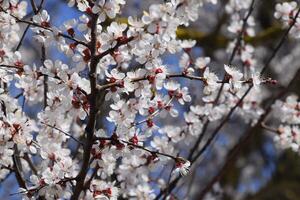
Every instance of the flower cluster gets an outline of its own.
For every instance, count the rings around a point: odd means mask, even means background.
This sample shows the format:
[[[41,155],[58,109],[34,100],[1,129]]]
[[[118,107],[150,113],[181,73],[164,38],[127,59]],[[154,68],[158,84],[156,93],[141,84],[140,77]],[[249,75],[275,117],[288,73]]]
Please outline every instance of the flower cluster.
[[[257,61],[254,57],[254,48],[251,44],[247,44],[242,38],[247,37],[251,37],[255,36],[255,20],[253,16],[246,17],[249,13],[249,7],[253,6],[251,0],[244,1],[240,1],[230,0],[226,7],[226,11],[231,14],[231,23],[227,28],[229,32],[236,35],[240,35],[240,37],[229,43],[227,51],[230,52],[234,51],[234,48],[236,48],[236,43],[239,43],[237,48],[238,54],[237,54],[240,59],[243,63],[245,70],[247,70],[246,76],[250,77],[256,71],[255,66],[257,65]]]
[[[254,124],[264,112],[261,106],[265,96],[260,94],[262,83],[273,83],[271,79],[263,79],[256,68],[257,61],[254,57],[254,47],[244,41],[246,36],[255,37],[255,19],[251,15],[252,1],[229,0],[225,10],[230,16],[227,30],[237,38],[230,41],[225,52],[232,52],[232,59],[220,69],[222,76],[215,72],[215,64],[209,56],[199,55],[193,51],[197,42],[193,40],[180,39],[177,34],[178,28],[186,27],[199,18],[199,9],[208,3],[217,4],[217,0],[172,0],[150,5],[140,16],[129,16],[124,20],[119,18],[127,2],[123,0],[69,0],[67,4],[78,12],[79,17],[66,20],[59,26],[54,26],[53,15],[42,6],[38,7],[32,2],[31,9],[34,14],[29,20],[26,16],[30,6],[25,1],[11,0],[0,1],[0,168],[0,179],[4,179],[13,170],[19,177],[20,193],[26,198],[65,199],[156,199],[158,189],[164,191],[171,176],[179,178],[188,175],[194,162],[194,154],[201,151],[201,139],[205,134],[209,123],[220,123],[224,120],[229,119],[233,111],[245,122]],[[293,97],[289,97],[286,102],[279,102],[275,105],[286,114],[280,119],[283,124],[279,129],[279,141],[285,145],[298,149],[299,117],[299,102]],[[34,62],[27,58],[25,50],[21,48],[27,30],[31,32],[31,36],[41,50],[39,60]],[[296,3],[283,3],[276,6],[275,17],[286,21],[295,15]],[[179,56],[177,64],[166,62],[165,56]],[[53,59],[50,53],[53,49],[66,59]],[[167,172],[158,176],[157,171],[171,170],[170,177],[166,177]],[[28,24],[22,36],[20,23]],[[232,66],[233,60],[242,61],[241,69],[238,64]],[[19,91],[18,95],[11,95],[12,91]],[[200,88],[199,92],[194,91],[194,87]]]
[[[293,95],[292,96],[288,96],[285,101],[280,101],[278,100],[273,106],[274,111],[274,115],[279,121],[280,125],[276,130],[277,135],[275,136],[275,140],[281,148],[290,148],[297,152],[299,152],[300,139],[300,103],[297,96]]]
[[[289,2],[285,2],[276,4],[275,9],[274,17],[277,19],[279,19],[283,22],[284,26],[287,26],[291,24],[295,21],[295,25],[293,27],[290,33],[293,37],[298,38],[300,37],[299,30],[300,23],[300,19],[299,17],[295,20],[294,19],[297,13],[297,10],[298,4],[296,1],[293,1]]]

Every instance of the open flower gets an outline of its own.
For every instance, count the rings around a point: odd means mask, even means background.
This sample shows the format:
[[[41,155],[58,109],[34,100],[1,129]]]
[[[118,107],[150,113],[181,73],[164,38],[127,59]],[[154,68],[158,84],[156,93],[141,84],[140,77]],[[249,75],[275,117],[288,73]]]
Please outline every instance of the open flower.
[[[231,90],[235,91],[239,89],[240,87],[241,89],[241,79],[243,76],[243,74],[237,70],[225,64],[224,67],[225,70],[227,75],[228,75],[229,82]]]
[[[211,61],[210,57],[200,57],[196,59],[195,63],[195,67],[200,69],[204,69],[210,62]]]
[[[172,172],[175,173],[179,173],[182,175],[180,176],[185,176],[189,173],[191,164],[189,161],[181,157],[178,157],[176,160],[175,167],[176,167],[174,171]]]
[[[40,13],[34,16],[33,17],[33,21],[38,24],[44,27],[48,27],[50,26],[49,21],[50,21],[50,17],[47,11],[46,10],[42,10]]]

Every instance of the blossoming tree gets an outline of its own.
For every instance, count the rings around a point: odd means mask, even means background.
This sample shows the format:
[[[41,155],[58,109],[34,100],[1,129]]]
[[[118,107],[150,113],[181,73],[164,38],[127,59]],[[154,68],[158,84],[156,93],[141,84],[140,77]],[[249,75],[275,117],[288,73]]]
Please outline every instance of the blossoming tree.
[[[145,4],[143,9],[136,8],[136,14],[131,14],[134,0],[88,0],[50,1],[70,7],[63,12],[75,12],[79,15],[55,25],[46,0],[0,0],[0,145],[0,178],[3,184],[12,173],[19,189],[11,195],[25,199],[193,199],[217,199],[218,195],[210,191],[219,190],[217,184],[237,155],[259,128],[274,136],[274,143],[281,149],[290,148],[298,153],[300,140],[300,102],[290,90],[300,76],[299,65],[293,64],[298,56],[279,52],[290,37],[294,42],[300,36],[299,5],[296,1],[279,2],[272,10],[280,36],[272,40],[272,49],[254,42],[269,39],[271,31],[258,24],[256,10],[262,2],[253,0],[169,0],[137,2]],[[35,54],[24,45],[26,38],[36,50]],[[201,185],[194,185],[200,169]],[[220,14],[219,20],[215,16],[212,21],[205,18]],[[217,142],[228,141],[225,146]],[[202,33],[197,27],[208,30]],[[295,53],[299,48],[292,46]]]

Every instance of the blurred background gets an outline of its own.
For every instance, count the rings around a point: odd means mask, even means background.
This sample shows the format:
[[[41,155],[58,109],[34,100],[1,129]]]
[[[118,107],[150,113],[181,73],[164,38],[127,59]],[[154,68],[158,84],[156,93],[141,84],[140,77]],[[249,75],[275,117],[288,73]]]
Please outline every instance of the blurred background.
[[[299,154],[288,149],[284,150],[277,147],[273,140],[274,134],[258,128],[248,144],[241,149],[241,153],[232,161],[224,174],[207,195],[205,199],[213,199],[282,200],[300,200],[300,159]],[[180,39],[193,39],[197,41],[196,47],[192,50],[191,55],[195,58],[201,56],[210,56],[212,61],[209,65],[221,78],[224,73],[223,64],[228,62],[230,53],[226,50],[228,46],[237,36],[226,30],[231,19],[225,8],[230,0],[218,0],[218,5],[204,4],[199,13],[199,19],[188,27],[180,27],[177,34]],[[199,193],[210,180],[217,174],[230,150],[245,132],[246,124],[238,115],[234,115],[220,133],[211,146],[193,168],[190,176],[184,178],[184,183],[176,188],[174,192],[179,199],[197,199]],[[256,36],[246,36],[245,41],[254,47],[254,57],[256,61],[256,66],[259,70],[279,40],[284,30],[280,22],[273,17],[276,3],[283,1],[270,0],[256,1],[253,15],[256,23],[254,27]],[[266,76],[279,81],[277,85],[264,85],[262,96],[256,98],[263,98],[263,106],[267,103],[271,94],[277,93],[279,89],[286,85],[300,66],[300,47],[297,40],[289,38],[271,64]],[[78,19],[81,14],[76,8],[69,8],[65,0],[45,0],[44,7],[51,16],[51,24],[58,27],[68,20],[74,18]],[[129,16],[141,16],[143,10],[147,10],[150,4],[162,2],[164,0],[128,0],[126,5],[122,10],[122,15],[117,17],[120,21]],[[32,32],[29,31],[20,50],[26,57],[26,63],[35,63],[40,67],[40,45],[32,40]],[[17,192],[18,186],[12,174],[0,183],[0,199],[20,199],[20,196],[11,194]],[[183,81],[193,91],[198,91],[192,94],[194,104],[201,101],[202,94],[201,90],[203,86],[197,82]],[[176,71],[180,70],[178,65],[181,54],[175,55],[164,55],[164,63]],[[73,65],[68,58],[54,48],[47,52],[47,57],[53,60],[59,59],[68,64]],[[25,103],[25,112],[34,119],[43,105],[29,105]],[[173,166],[168,165],[153,173],[154,177],[160,174],[166,181]],[[179,123],[183,120],[181,115],[178,119],[167,118],[156,122],[160,125]],[[290,90],[289,94],[293,93],[300,95],[300,84],[299,79]],[[11,95],[16,96],[21,92],[12,85],[10,89]],[[187,111],[188,107],[176,107],[182,112]],[[28,19],[33,15],[29,5],[28,7]],[[241,66],[240,60],[234,60],[234,66]],[[109,123],[103,121],[103,127],[111,128]],[[216,124],[212,123],[207,131],[213,130]],[[185,148],[183,144],[181,154],[186,155]],[[24,99],[20,97],[18,103],[23,104]],[[269,119],[271,125],[277,123]],[[108,112],[104,110],[103,115]]]

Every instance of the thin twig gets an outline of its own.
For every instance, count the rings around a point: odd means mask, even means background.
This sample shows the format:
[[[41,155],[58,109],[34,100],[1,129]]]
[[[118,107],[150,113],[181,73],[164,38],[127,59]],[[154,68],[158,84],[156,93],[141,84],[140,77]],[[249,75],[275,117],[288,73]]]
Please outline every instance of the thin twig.
[[[222,178],[223,175],[226,171],[230,165],[238,155],[242,148],[247,146],[247,142],[251,139],[251,136],[257,132],[257,129],[259,129],[268,115],[271,111],[272,107],[271,107],[276,100],[283,97],[288,91],[289,93],[289,88],[298,81],[300,74],[300,69],[299,69],[292,80],[290,82],[286,88],[281,90],[281,92],[274,98],[272,100],[266,108],[265,114],[261,115],[261,116],[255,125],[255,126],[248,130],[244,135],[236,144],[230,151],[224,164],[220,170],[218,172],[213,178],[200,193],[199,198],[199,200],[203,199],[206,193],[209,192],[215,183]]]
[[[130,128],[136,126],[137,126],[146,122],[151,119],[152,119],[161,112],[161,111],[169,106],[174,98],[173,96],[172,98],[170,98],[168,102],[161,108],[158,109],[151,114],[145,119],[140,121],[133,124]]]
[[[240,31],[238,36],[233,50],[228,62],[229,64],[230,65],[231,65],[234,58],[240,45],[244,33],[246,28],[247,22],[253,11],[254,7],[255,0],[252,0],[252,1],[247,14],[243,20],[242,30]],[[195,144],[190,151],[190,153],[188,157],[188,159],[192,159],[194,153],[195,153],[203,139],[206,133],[208,127],[210,123],[211,122],[207,119],[203,126],[202,130]],[[221,96],[221,94],[225,85],[226,79],[226,74],[225,72],[221,86],[213,103],[214,107],[218,102]]]
[[[209,146],[210,144],[214,139],[219,131],[228,120],[234,112],[237,107],[242,103],[244,99],[249,93],[253,87],[253,85],[251,85],[247,90],[242,97],[237,103],[229,112],[213,132],[211,136],[205,144],[204,146],[191,161],[194,162],[202,155]],[[260,76],[261,74],[262,76],[269,66],[269,65],[283,44],[287,37],[290,31],[295,24],[300,12],[300,8],[299,8],[289,27],[285,32],[281,38],[279,42],[265,64],[262,70],[261,71]],[[171,191],[175,188],[177,183],[180,179],[180,177],[176,178],[171,184],[167,186],[167,188],[160,192],[158,196],[157,196],[155,200],[158,200],[165,192],[166,191]]]
[[[44,122],[40,122],[40,123],[45,125],[58,131],[64,134],[69,137],[75,141],[79,144],[83,146],[84,146],[84,143],[80,141],[73,136],[71,134],[64,131],[56,127],[57,126],[50,125]]]
[[[262,121],[261,126],[262,128],[268,131],[279,134],[280,133],[278,129],[271,127],[265,124],[267,123],[263,122]]]
[[[29,153],[25,153],[23,157],[23,158],[28,164],[33,173],[33,174],[37,175],[38,173],[38,172],[35,166],[34,165],[34,164],[28,154]]]
[[[55,31],[49,27],[45,27],[36,23],[32,21],[28,21],[26,20],[20,19],[17,17],[11,14],[8,15],[12,16],[17,22],[23,23],[36,27],[46,30],[51,31],[49,32],[55,33]],[[61,32],[57,32],[58,36],[60,36],[73,41],[78,44],[81,44],[87,47],[89,47],[87,46],[89,45],[84,42],[80,40],[65,34]],[[8,14],[3,8],[0,8],[0,11],[4,12]]]
[[[132,142],[120,139],[121,140],[117,139],[117,141],[124,143],[128,145],[136,148],[141,149],[150,153],[153,155],[159,155],[173,159],[175,161],[179,160],[178,159],[178,158],[179,157],[175,156],[165,153],[159,151],[151,150],[143,146],[136,144],[132,143]],[[94,140],[105,140],[110,141],[115,140],[114,138],[110,137],[95,137]]]
[[[29,30],[30,26],[30,24],[27,24],[27,25],[24,31],[18,44],[15,50],[16,51],[18,51],[22,45],[22,44],[24,40],[28,30]],[[35,4],[34,1],[35,0],[31,0],[31,2],[33,9],[34,13],[38,13],[42,8],[42,6],[44,2],[44,0],[42,0],[40,4],[38,9],[37,9]]]

